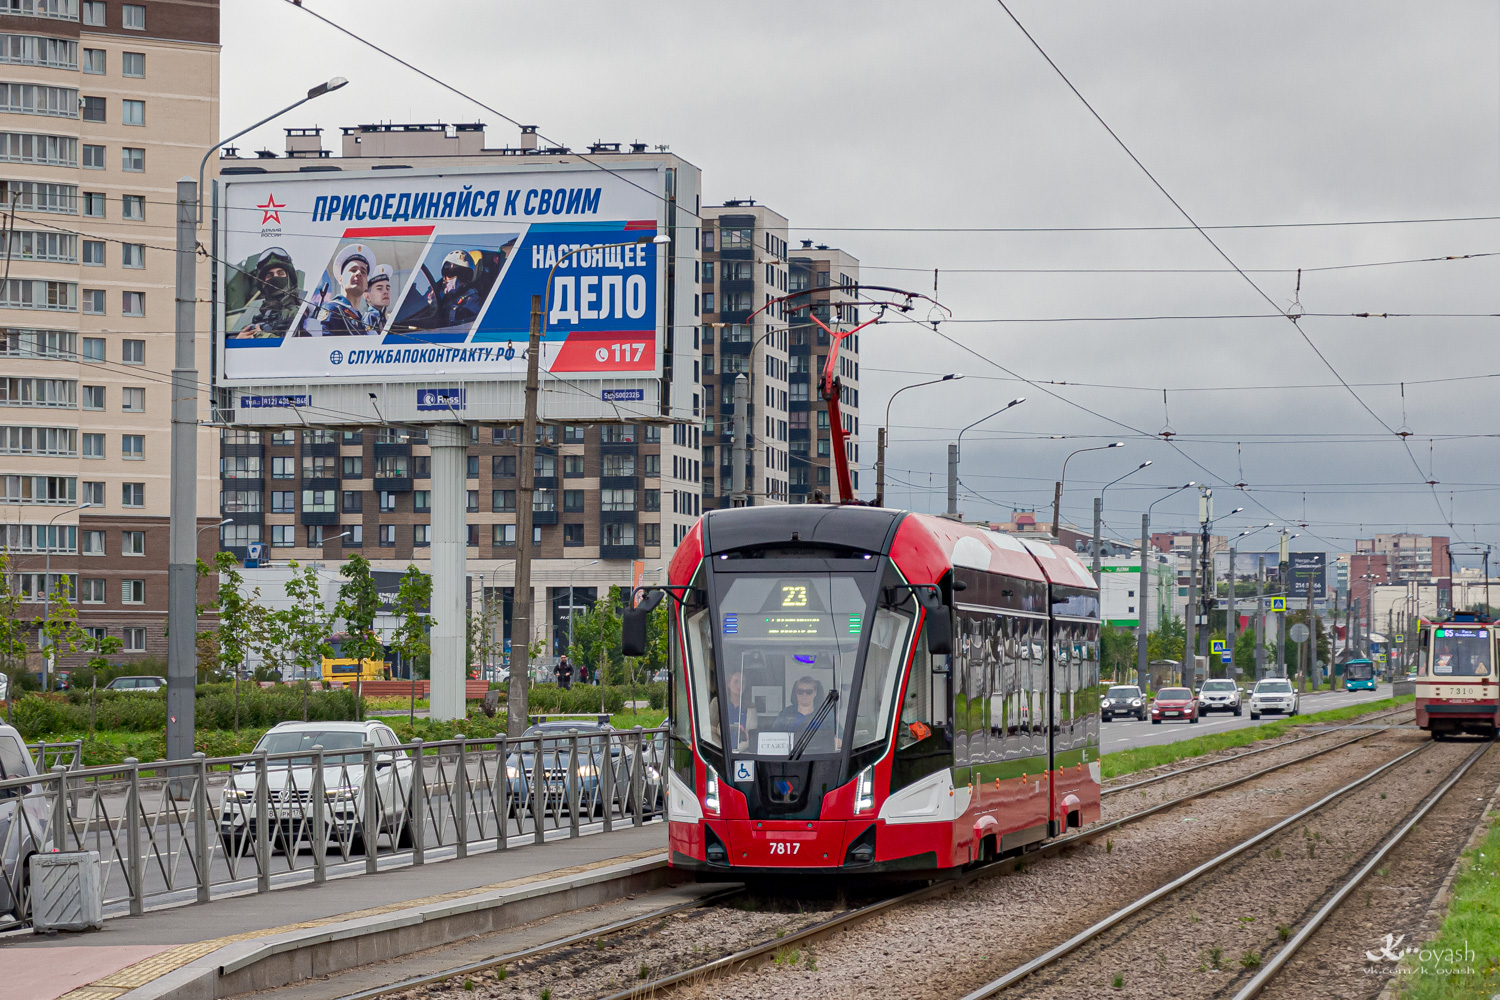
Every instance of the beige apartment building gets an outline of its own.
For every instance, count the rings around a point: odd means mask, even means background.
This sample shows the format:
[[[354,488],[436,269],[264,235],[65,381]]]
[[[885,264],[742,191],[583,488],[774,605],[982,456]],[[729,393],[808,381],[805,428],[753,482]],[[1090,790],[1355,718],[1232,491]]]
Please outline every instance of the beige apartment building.
[[[40,606],[44,592],[64,584],[73,594],[82,624],[122,639],[125,654],[165,655],[170,437],[170,374],[174,364],[175,182],[197,174],[200,159],[219,137],[219,8],[217,0],[3,0],[0,4],[0,205],[14,216],[0,287],[0,547],[11,556],[12,583]],[[205,427],[198,441],[198,510],[215,511],[217,436]],[[197,309],[201,413],[208,416],[209,314],[206,302]],[[200,554],[212,554],[217,539],[201,531]],[[207,289],[208,266],[201,264],[199,289]]]

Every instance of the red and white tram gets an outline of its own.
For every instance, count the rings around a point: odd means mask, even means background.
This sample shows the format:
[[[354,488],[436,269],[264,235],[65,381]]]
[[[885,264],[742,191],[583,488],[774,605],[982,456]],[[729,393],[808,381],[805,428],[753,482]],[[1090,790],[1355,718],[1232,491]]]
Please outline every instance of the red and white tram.
[[[1466,732],[1494,738],[1500,723],[1500,685],[1496,678],[1495,656],[1498,638],[1496,623],[1473,614],[1459,612],[1444,621],[1419,623],[1419,651],[1415,706],[1417,725],[1439,739]]]

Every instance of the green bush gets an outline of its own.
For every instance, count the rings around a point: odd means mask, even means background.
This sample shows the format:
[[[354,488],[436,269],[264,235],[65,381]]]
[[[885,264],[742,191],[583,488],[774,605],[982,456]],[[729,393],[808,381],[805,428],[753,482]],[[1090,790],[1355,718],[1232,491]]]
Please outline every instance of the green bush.
[[[166,719],[166,692],[84,692],[69,692],[66,698],[29,695],[16,703],[16,725],[26,739],[32,740],[64,734],[89,732],[92,724],[93,730],[134,733],[165,733]],[[238,728],[266,729],[278,722],[303,719],[303,691],[299,686],[281,685],[267,689],[252,685],[241,685],[238,702]],[[236,729],[236,700],[232,684],[199,685],[195,702],[195,728],[200,731]],[[307,718],[311,721],[351,720],[357,717],[359,703],[351,690],[310,690],[307,694]]]

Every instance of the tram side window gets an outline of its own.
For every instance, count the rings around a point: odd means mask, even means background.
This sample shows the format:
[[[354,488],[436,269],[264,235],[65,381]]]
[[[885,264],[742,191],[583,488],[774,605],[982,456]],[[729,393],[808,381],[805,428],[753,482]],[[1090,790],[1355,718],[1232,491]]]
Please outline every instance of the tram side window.
[[[926,776],[951,767],[954,762],[952,731],[948,728],[949,675],[942,671],[941,657],[934,657],[928,649],[925,625],[918,638],[902,704],[897,737],[897,747],[891,779],[892,793]]]

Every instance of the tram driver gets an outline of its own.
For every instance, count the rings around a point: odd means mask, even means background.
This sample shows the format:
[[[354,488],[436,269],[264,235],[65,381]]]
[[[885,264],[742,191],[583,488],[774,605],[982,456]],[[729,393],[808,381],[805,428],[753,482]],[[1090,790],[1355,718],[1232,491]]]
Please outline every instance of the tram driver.
[[[810,675],[803,675],[793,684],[791,701],[776,717],[772,725],[774,731],[790,732],[799,737],[814,720],[825,699],[825,690],[821,682]],[[841,750],[841,740],[835,733],[837,724],[835,712],[825,712],[809,744],[809,749],[826,751],[831,747],[835,751]]]

